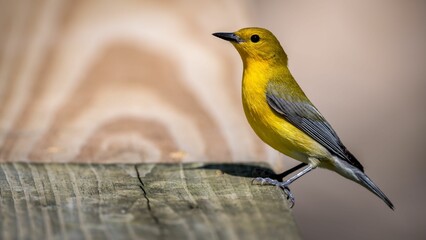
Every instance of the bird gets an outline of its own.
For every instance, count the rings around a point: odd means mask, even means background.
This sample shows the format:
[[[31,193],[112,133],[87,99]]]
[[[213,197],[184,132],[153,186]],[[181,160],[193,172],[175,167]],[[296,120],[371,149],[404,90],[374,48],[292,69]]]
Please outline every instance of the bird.
[[[276,179],[257,177],[253,181],[261,184],[274,185],[282,189],[293,207],[295,199],[289,188],[290,184],[317,167],[327,169],[335,172],[346,178],[355,182],[366,188],[381,199],[394,211],[394,205],[390,200],[366,174],[362,165],[351,152],[347,149],[331,126],[306,95],[294,78],[288,68],[288,58],[278,39],[267,29],[256,27],[247,27],[234,32],[219,32],[213,33],[214,36],[230,42],[237,50],[242,60],[243,66],[242,91],[242,100],[244,112],[250,125],[258,137],[274,149],[302,163],[290,170],[280,174],[282,181]],[[284,181],[282,177],[291,172],[301,169],[295,175]]]

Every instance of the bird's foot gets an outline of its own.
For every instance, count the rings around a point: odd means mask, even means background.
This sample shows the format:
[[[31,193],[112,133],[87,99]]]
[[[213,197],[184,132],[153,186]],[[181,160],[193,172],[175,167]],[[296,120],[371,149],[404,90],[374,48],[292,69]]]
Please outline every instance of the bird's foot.
[[[253,184],[268,185],[273,185],[278,187],[281,189],[282,189],[286,196],[288,201],[290,202],[290,208],[292,208],[293,207],[295,203],[295,199],[289,188],[289,183],[285,181],[283,182],[278,181],[274,179],[268,178],[256,177],[258,178],[254,178],[252,181]]]

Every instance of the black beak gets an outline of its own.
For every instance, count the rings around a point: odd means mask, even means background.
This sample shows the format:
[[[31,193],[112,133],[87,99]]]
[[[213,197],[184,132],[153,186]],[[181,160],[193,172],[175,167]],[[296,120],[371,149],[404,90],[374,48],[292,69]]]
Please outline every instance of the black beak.
[[[234,42],[239,43],[244,41],[240,38],[240,37],[233,33],[229,33],[219,32],[217,33],[213,33],[213,35],[217,37],[231,42]]]

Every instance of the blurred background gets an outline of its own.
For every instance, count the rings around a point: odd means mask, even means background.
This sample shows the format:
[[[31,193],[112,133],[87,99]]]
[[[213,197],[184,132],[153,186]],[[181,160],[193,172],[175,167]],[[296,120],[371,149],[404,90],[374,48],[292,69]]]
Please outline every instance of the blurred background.
[[[265,27],[274,32],[287,52],[291,71],[307,94],[333,126],[345,144],[363,164],[367,173],[392,200],[396,208],[393,212],[375,196],[359,186],[325,170],[315,170],[291,186],[297,199],[293,212],[302,236],[307,239],[426,239],[426,232],[424,200],[426,196],[425,160],[423,154],[426,114],[425,104],[426,82],[426,1],[366,1],[331,0],[317,1],[188,1],[103,1],[71,1],[67,0],[37,1],[12,1],[0,0],[0,161],[132,163],[149,162],[235,162],[266,161],[278,172],[298,163],[279,154],[263,144],[252,132],[243,115],[240,96],[242,66],[240,58],[231,45],[210,35],[215,31],[234,31],[247,26]]]

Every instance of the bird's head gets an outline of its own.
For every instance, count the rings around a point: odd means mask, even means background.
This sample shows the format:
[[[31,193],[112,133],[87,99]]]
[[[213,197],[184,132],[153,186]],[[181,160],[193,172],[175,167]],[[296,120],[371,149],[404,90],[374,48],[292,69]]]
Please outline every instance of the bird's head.
[[[284,61],[287,65],[287,56],[284,51],[276,37],[272,34],[269,30],[261,28],[250,27],[241,29],[235,32],[223,32],[213,33],[213,35],[220,38],[228,41],[232,43],[239,53],[244,63],[251,60],[258,61]]]

